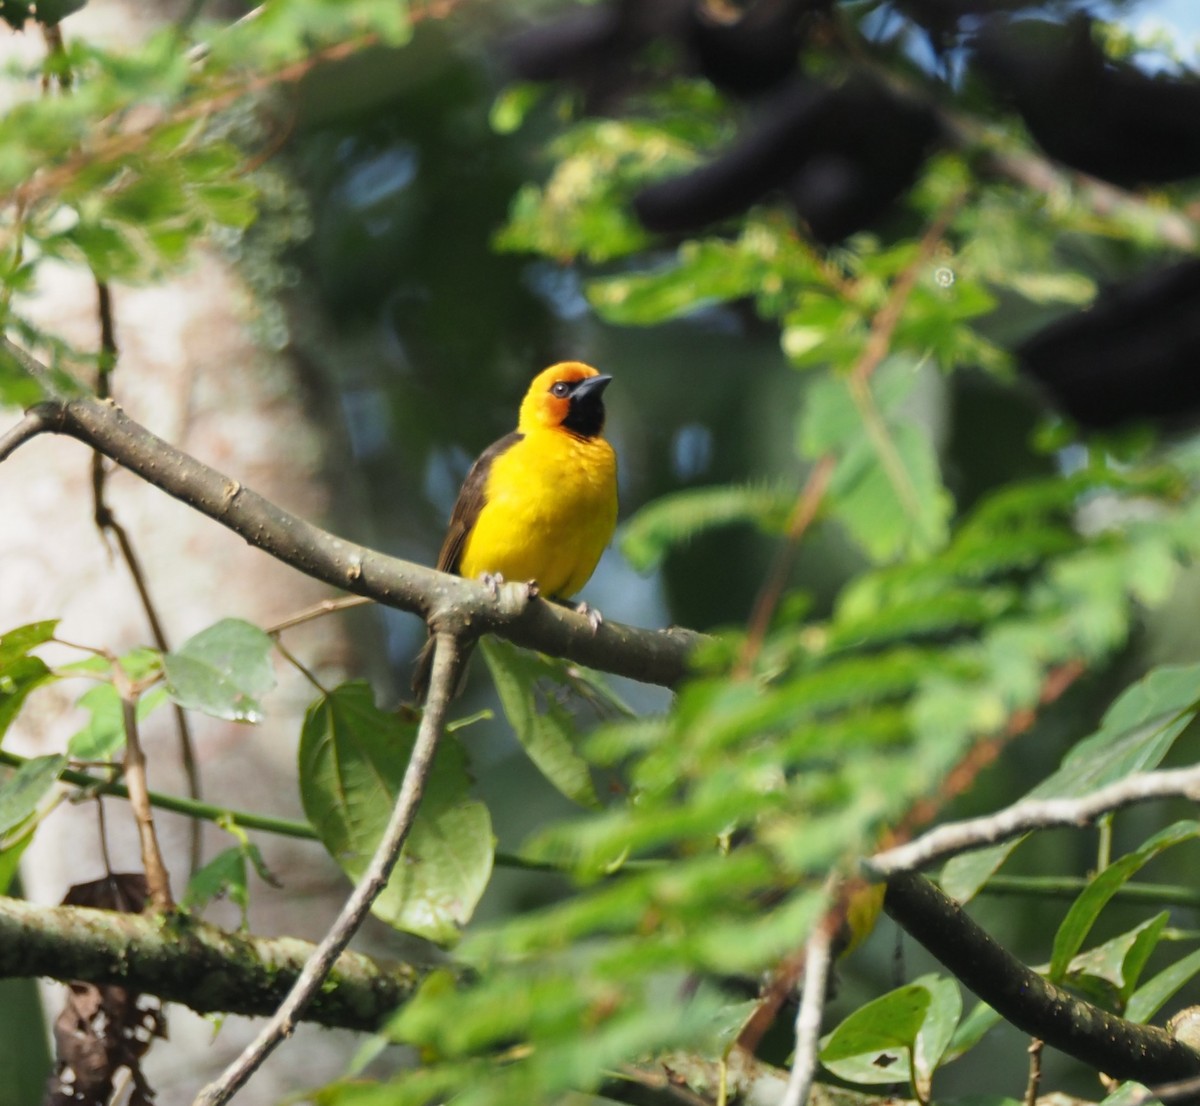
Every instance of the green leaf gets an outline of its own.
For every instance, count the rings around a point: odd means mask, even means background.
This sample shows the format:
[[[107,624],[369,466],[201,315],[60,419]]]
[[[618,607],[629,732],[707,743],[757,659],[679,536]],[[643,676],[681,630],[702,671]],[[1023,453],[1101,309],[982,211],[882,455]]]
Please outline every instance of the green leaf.
[[[376,708],[369,685],[351,681],[316,701],[307,713],[301,734],[299,755],[301,798],[306,814],[327,850],[352,880],[360,877],[382,836],[410,756],[415,736],[415,724]],[[444,943],[453,940],[472,914],[488,882],[493,861],[493,840],[487,807],[467,796],[470,783],[462,746],[450,736],[444,737],[417,817],[389,883],[374,904],[372,912],[391,925]]]
[[[1108,983],[1121,998],[1127,999],[1134,989],[1147,960],[1157,945],[1170,916],[1166,910],[1134,928],[1074,957],[1070,963],[1068,977],[1072,979],[1085,975]]]
[[[60,620],[55,619],[29,624],[10,631],[0,637],[0,672],[12,661],[27,654],[30,650],[50,640],[55,632]]]
[[[672,548],[684,544],[702,532],[716,527],[749,522],[771,531],[781,530],[794,503],[795,495],[781,488],[746,485],[727,485],[689,489],[660,497],[644,507],[621,527],[617,540],[623,553],[637,571],[646,572],[656,569]]]
[[[36,6],[38,22],[48,25],[55,25],[68,16],[83,9],[87,5],[87,0],[37,0]]]
[[[596,808],[600,806],[587,761],[574,750],[577,729],[572,716],[556,696],[569,691],[571,686],[564,676],[564,663],[516,647],[507,642],[489,637],[481,641],[480,648],[490,671],[507,718],[521,744],[537,768],[559,792],[580,805]],[[539,680],[550,685],[548,689],[539,685]]]
[[[911,1055],[932,1000],[932,995],[926,986],[913,983],[889,992],[854,1011],[823,1040],[819,1056],[821,1063],[835,1075],[852,1083],[871,1084],[904,1082],[912,1078]]]
[[[1097,874],[1074,902],[1055,935],[1052,957],[1047,977],[1051,982],[1060,983],[1065,979],[1070,964],[1103,908],[1120,888],[1149,861],[1170,847],[1200,837],[1200,822],[1184,821],[1171,826],[1152,837],[1141,849],[1122,857]]]
[[[1107,711],[1098,730],[1072,748],[1057,771],[1027,793],[1029,797],[1080,797],[1134,773],[1156,767],[1195,715],[1200,684],[1200,665],[1159,667],[1125,690]],[[1017,847],[1017,840],[951,859],[944,868],[940,882],[947,894],[961,902],[969,900]]]
[[[131,179],[107,198],[108,211],[117,222],[141,226],[150,225],[179,218],[188,212],[188,200],[177,173],[169,163],[159,163],[152,168],[144,166],[142,172]]]
[[[0,0],[0,18],[16,31],[22,30],[27,20],[32,17],[32,0]]]
[[[1145,1096],[1146,1088],[1141,1084],[1130,1081],[1121,1084],[1101,1101],[1097,1106],[1145,1106],[1146,1101]]]
[[[126,738],[124,712],[120,696],[111,683],[101,683],[89,689],[77,701],[77,705],[90,712],[89,722],[71,738],[68,745],[68,753],[73,760],[94,762],[111,759],[124,748]],[[137,706],[137,720],[142,721],[167,698],[165,690],[158,688],[139,698]]]
[[[962,998],[958,983],[953,979],[943,978],[930,974],[914,980],[914,984],[925,987],[930,996],[930,1003],[912,1049],[912,1078],[918,1099],[924,1102],[931,1101],[931,1082],[934,1073],[941,1064],[952,1039],[962,1013]]]
[[[499,93],[494,101],[489,114],[490,126],[499,134],[512,134],[520,128],[529,112],[545,95],[546,91],[544,84],[533,82],[515,82],[510,84]]]
[[[95,274],[98,280],[136,279],[144,268],[142,255],[125,225],[82,220],[73,227],[43,242],[47,252],[54,256],[61,256],[70,261],[83,261]]]
[[[743,241],[704,240],[687,242],[680,247],[673,264],[651,272],[639,272],[590,281],[587,287],[588,301],[606,321],[619,325],[656,325],[715,304],[743,298],[760,290],[768,270],[763,258],[746,249]]]
[[[833,512],[859,544],[875,561],[888,561],[903,555],[921,556],[942,547],[947,539],[952,502],[941,482],[939,465],[928,432],[908,421],[896,421],[875,439],[865,435],[852,444],[839,458],[828,488]]]
[[[258,627],[237,619],[226,619],[193,636],[177,650],[165,655],[163,661],[168,693],[174,701],[185,708],[198,710],[221,719],[256,723],[262,721],[263,711],[257,697],[273,688],[276,681],[271,661],[272,639]]]
[[[526,185],[519,190],[511,205],[508,224],[494,238],[500,250],[535,251],[563,260],[581,256],[598,263],[625,256],[649,245],[651,237],[636,219],[628,200],[636,186],[693,165],[697,156],[690,146],[654,126],[637,120],[608,119],[582,123],[556,142],[553,150],[560,158],[544,187]]]
[[[26,697],[38,687],[57,679],[41,659],[33,656],[22,655],[0,669],[0,741],[23,704]]]
[[[956,1060],[978,1044],[989,1031],[1004,1021],[1001,1015],[986,1003],[978,1002],[968,1015],[959,1022],[943,1057],[943,1064]]]
[[[271,882],[259,849],[249,842],[241,842],[217,855],[191,877],[180,904],[183,909],[197,913],[215,899],[227,896],[239,909],[241,916],[241,929],[248,927],[249,892],[247,873],[247,859],[261,877]]]
[[[1009,285],[1020,294],[1038,304],[1064,303],[1082,307],[1091,302],[1096,296],[1096,282],[1083,273],[1063,271],[1059,272],[1012,272]]]
[[[16,359],[3,350],[0,350],[0,407],[29,408],[46,398],[47,393],[41,382],[26,371]]]
[[[0,835],[7,833],[33,815],[44,798],[53,787],[67,763],[67,758],[60,755],[47,755],[29,759],[0,786]]]
[[[158,650],[147,647],[139,647],[119,656],[118,662],[121,669],[130,680],[139,683],[148,683],[152,677],[157,677],[161,672],[163,665],[163,656]]]
[[[14,840],[0,845],[0,895],[7,895],[18,870],[22,855],[33,839],[37,827],[36,822],[29,825],[23,834]]]
[[[210,218],[223,225],[243,229],[250,225],[258,215],[257,190],[249,181],[220,181],[198,185],[194,190],[196,199]]]
[[[939,464],[928,430],[916,424],[903,408],[917,384],[920,366],[902,358],[894,358],[879,369],[865,385],[849,376],[832,374],[816,380],[807,395],[799,432],[801,453],[812,460],[831,453],[837,458],[827,495],[828,510],[875,561],[888,561],[903,555],[921,556],[942,548],[948,539],[948,525],[953,503],[942,483]]]
[[[1127,1003],[1124,1016],[1129,1020],[1138,1023],[1146,1023],[1179,990],[1200,972],[1200,950],[1195,950],[1153,977],[1134,992]]]

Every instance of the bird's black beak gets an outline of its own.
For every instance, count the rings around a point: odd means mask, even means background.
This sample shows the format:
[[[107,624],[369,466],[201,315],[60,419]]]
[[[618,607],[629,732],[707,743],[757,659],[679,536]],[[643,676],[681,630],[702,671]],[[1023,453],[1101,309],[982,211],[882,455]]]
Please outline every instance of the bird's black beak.
[[[569,431],[586,438],[593,437],[600,434],[604,428],[605,414],[602,393],[612,378],[606,374],[582,378],[572,389],[566,418],[562,421],[562,426]]]
[[[599,399],[605,389],[612,379],[611,375],[600,375],[586,377],[578,382],[572,391],[571,395],[572,401],[585,401]]]

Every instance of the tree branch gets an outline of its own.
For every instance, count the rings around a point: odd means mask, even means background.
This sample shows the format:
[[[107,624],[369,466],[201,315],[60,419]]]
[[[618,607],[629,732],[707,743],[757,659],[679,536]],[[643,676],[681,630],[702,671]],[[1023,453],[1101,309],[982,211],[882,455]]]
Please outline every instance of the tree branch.
[[[270,938],[228,932],[185,914],[156,917],[66,906],[45,907],[0,896],[0,978],[48,977],[65,982],[74,979],[121,985],[179,1003],[201,1013],[219,1012],[261,1017],[275,1010],[299,975],[315,946],[291,937]],[[360,1031],[376,1031],[396,1008],[409,998],[422,978],[419,969],[405,964],[383,965],[359,953],[345,952],[337,959],[325,987],[302,1015],[314,1023]]]
[[[29,410],[21,420],[0,437],[0,462],[2,462],[20,446],[40,434],[55,429],[48,421],[48,412],[39,406]]]
[[[1105,813],[1148,800],[1169,797],[1200,799],[1200,767],[1135,774],[1081,798],[1025,799],[992,815],[940,826],[910,843],[881,852],[863,862],[868,873],[878,878],[905,871],[915,870],[963,852],[997,843],[1036,829],[1085,825]]]
[[[818,1066],[819,1041],[832,955],[831,918],[824,917],[818,921],[809,937],[806,948],[803,991],[795,1022],[795,1047],[792,1067],[780,1106],[807,1106]]]
[[[1013,957],[954,902],[924,877],[914,873],[898,871],[888,877],[884,908],[888,914],[935,957],[963,984],[1017,1028],[1115,1078],[1154,1084],[1186,1078],[1200,1073],[1200,1053],[1183,1044],[1159,1027],[1134,1024],[1073,996],[1049,982]]]
[[[477,581],[465,580],[383,554],[338,537],[283,510],[251,490],[165,442],[128,417],[117,405],[83,395],[64,396],[54,385],[48,369],[8,340],[0,340],[0,357],[10,357],[51,392],[52,399],[31,409],[38,423],[21,440],[49,430],[69,435],[96,449],[155,486],[241,535],[246,541],[308,575],[342,589],[421,616],[436,631],[447,630],[464,642],[491,631],[514,643],[640,681],[672,687],[686,677],[690,652],[706,638],[682,627],[653,632],[607,621],[595,630],[587,618],[560,605],[528,598],[525,587],[514,583],[501,588],[498,598]]]
[[[219,1078],[200,1092],[193,1106],[221,1106],[229,1100],[284,1038],[292,1034],[296,1020],[319,992],[339,954],[345,949],[388,880],[414,822],[444,729],[445,717],[456,687],[462,664],[460,645],[455,636],[440,630],[435,637],[430,689],[412,751],[389,822],[367,868],[326,937],[319,944],[289,994],[263,1030]]]
[[[137,697],[127,688],[121,688],[121,702],[126,744],[124,775],[137,827],[143,865],[152,904],[155,910],[164,914],[174,910],[174,902],[170,888],[169,877],[157,838],[146,780],[146,762],[139,735],[137,715]]]

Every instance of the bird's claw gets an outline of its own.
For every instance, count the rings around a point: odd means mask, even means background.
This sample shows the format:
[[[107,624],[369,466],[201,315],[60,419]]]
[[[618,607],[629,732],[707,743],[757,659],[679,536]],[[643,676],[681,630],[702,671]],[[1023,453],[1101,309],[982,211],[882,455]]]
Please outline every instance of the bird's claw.
[[[479,579],[488,590],[493,600],[498,599],[500,586],[505,582],[504,577],[499,573],[483,573]]]
[[[601,612],[597,609],[592,607],[585,601],[581,601],[575,607],[576,613],[584,616],[588,621],[594,635],[598,632],[604,620]]]
[[[530,580],[525,582],[526,596],[527,600],[531,601],[539,596],[540,590],[537,580]]]

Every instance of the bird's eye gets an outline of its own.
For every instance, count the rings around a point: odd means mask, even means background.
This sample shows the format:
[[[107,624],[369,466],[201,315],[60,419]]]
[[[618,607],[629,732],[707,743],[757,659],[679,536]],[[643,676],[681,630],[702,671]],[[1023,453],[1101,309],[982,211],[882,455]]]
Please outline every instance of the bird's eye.
[[[571,390],[569,384],[563,381],[559,381],[553,384],[550,390],[551,394],[559,398],[563,398],[569,395]]]

